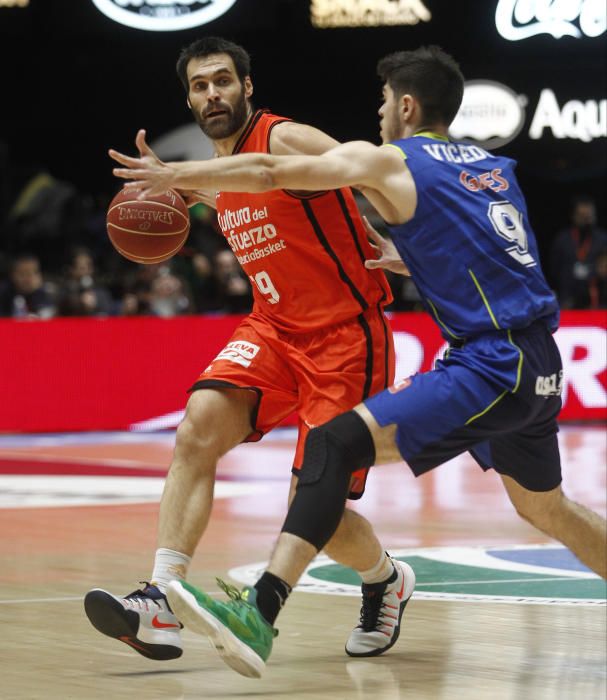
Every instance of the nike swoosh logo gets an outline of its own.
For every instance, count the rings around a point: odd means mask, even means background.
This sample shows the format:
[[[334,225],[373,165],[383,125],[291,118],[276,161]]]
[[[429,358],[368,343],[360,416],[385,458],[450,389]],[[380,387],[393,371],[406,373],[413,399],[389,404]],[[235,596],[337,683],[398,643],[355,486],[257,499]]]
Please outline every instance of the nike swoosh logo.
[[[402,599],[404,593],[404,589],[405,581],[403,576],[403,580],[400,591],[396,594],[398,599]]]
[[[179,628],[179,624],[167,623],[163,623],[159,621],[158,616],[157,614],[152,620],[152,626],[157,629],[178,628]]]

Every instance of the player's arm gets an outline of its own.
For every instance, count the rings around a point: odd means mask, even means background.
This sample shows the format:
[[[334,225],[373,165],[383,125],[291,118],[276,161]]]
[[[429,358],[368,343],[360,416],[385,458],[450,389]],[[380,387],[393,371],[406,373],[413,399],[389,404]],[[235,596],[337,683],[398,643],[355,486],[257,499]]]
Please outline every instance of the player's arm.
[[[319,129],[308,125],[290,121],[286,121],[275,124],[270,133],[269,153],[273,155],[320,155],[338,146],[339,142]]]
[[[125,167],[113,169],[115,175],[129,181],[127,187],[141,190],[140,197],[158,194],[168,189],[261,192],[277,189],[306,190],[313,191],[351,186],[361,186],[375,192],[379,201],[372,202],[385,220],[392,223],[404,222],[412,215],[415,205],[415,189],[402,157],[395,149],[378,147],[366,142],[352,142],[341,145],[319,156],[278,156],[263,154],[242,154],[204,161],[165,163],[159,159],[145,142],[145,131],[139,131],[136,141],[140,154],[138,159],[110,150],[110,156]]]

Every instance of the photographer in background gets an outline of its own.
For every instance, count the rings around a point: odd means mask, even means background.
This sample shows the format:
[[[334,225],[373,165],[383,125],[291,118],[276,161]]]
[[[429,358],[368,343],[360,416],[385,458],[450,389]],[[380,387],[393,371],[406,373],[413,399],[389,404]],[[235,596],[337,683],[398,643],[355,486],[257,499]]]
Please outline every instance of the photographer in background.
[[[570,226],[559,232],[552,245],[550,260],[550,268],[557,296],[562,309],[577,309],[600,308],[599,294],[596,283],[596,263],[598,258],[607,251],[607,232],[597,226],[596,207],[594,201],[589,197],[582,196],[575,199],[573,203]]]

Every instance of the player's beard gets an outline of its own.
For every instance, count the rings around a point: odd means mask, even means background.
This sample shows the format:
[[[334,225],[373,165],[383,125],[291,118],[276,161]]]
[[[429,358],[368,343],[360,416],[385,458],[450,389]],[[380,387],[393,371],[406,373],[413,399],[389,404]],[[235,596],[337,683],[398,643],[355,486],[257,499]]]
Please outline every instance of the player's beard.
[[[248,116],[248,105],[244,87],[236,103],[233,105],[226,103],[215,104],[210,111],[220,109],[225,111],[225,115],[220,117],[215,118],[210,121],[204,116],[197,112],[192,110],[195,119],[202,131],[212,140],[221,140],[229,137],[238,131],[244,124]]]

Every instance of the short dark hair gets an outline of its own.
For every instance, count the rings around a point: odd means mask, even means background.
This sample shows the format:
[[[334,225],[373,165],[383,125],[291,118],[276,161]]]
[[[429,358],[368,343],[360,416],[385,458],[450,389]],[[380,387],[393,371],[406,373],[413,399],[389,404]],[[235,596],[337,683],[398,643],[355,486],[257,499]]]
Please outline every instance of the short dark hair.
[[[195,41],[181,50],[176,66],[177,73],[187,93],[189,90],[189,85],[187,75],[187,66],[190,60],[194,58],[203,58],[207,56],[221,53],[229,55],[233,60],[238,77],[242,84],[246,76],[250,76],[251,64],[251,60],[247,51],[242,47],[228,40],[218,37],[204,37]]]
[[[388,84],[398,99],[405,94],[410,94],[418,100],[422,109],[424,119],[427,124],[450,124],[456,116],[462,101],[464,85],[464,78],[456,61],[439,47],[432,45],[411,51],[396,52],[386,56],[378,62],[377,71],[383,82]]]

